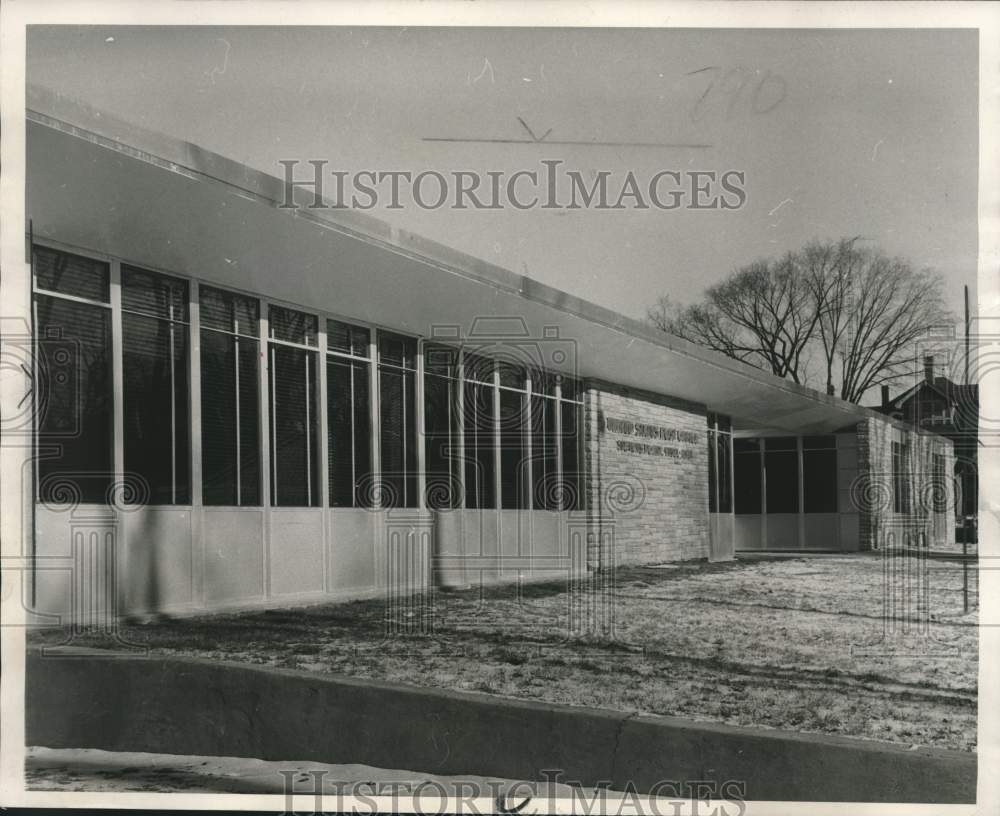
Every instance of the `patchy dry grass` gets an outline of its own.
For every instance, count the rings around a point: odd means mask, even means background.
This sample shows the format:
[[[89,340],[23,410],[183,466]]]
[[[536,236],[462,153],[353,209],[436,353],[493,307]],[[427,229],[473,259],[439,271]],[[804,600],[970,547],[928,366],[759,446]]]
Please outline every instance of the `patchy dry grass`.
[[[749,726],[776,727],[967,750],[975,749],[977,646],[976,615],[962,615],[960,564],[933,560],[926,565],[930,595],[929,623],[920,631],[915,607],[907,618],[889,621],[903,633],[885,638],[883,559],[874,555],[745,560],[716,565],[690,563],[666,568],[622,568],[616,571],[609,608],[615,619],[614,637],[574,634],[570,623],[608,598],[587,586],[572,596],[564,583],[501,587],[434,595],[432,634],[387,635],[385,601],[375,600],[295,609],[209,616],[127,627],[125,636],[158,652],[226,659],[587,706],[670,715]],[[60,632],[35,633],[33,642],[59,642]],[[894,566],[896,578],[917,563],[908,558]]]

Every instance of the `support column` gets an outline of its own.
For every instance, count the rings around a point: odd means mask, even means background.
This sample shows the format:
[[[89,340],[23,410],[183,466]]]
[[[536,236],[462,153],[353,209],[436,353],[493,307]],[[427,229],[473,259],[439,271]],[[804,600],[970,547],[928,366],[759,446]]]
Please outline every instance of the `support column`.
[[[120,261],[112,259],[110,263],[109,291],[111,310],[113,414],[113,454],[114,482],[116,486],[113,490],[116,502],[122,502],[132,491],[125,483],[124,418],[124,370],[123,355],[124,351],[122,307],[122,278]],[[117,546],[115,550],[116,579],[115,586],[117,610],[125,614],[129,612],[127,587],[129,579],[129,542],[125,524],[117,526]],[[141,493],[141,487],[136,485],[135,491],[137,498]]]
[[[204,607],[204,516],[203,503],[202,442],[200,326],[200,298],[198,281],[191,280],[189,290],[189,365],[190,379],[188,392],[189,398],[191,473],[191,518],[193,563],[192,576],[192,601]]]
[[[259,355],[259,424],[261,444],[261,478],[263,527],[262,532],[262,591],[264,598],[270,597],[270,565],[269,561],[270,541],[270,531],[272,519],[271,506],[272,475],[270,418],[271,394],[269,375],[271,361],[269,341],[269,325],[268,304],[261,300],[260,307],[259,334],[260,338]]]

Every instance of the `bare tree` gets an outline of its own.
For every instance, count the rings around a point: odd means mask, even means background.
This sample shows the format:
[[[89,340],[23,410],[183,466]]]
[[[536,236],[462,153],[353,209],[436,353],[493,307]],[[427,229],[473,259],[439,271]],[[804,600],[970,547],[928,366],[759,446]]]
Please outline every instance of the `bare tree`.
[[[851,267],[850,285],[841,306],[847,316],[848,331],[836,348],[840,372],[840,397],[858,403],[869,388],[913,375],[915,343],[931,330],[953,320],[944,305],[943,286],[940,276],[928,270],[917,271],[904,259],[886,257],[880,253],[865,251]]]
[[[831,395],[836,393],[836,365],[842,345],[850,329],[850,305],[857,275],[857,267],[861,260],[861,254],[855,250],[855,244],[860,239],[856,237],[835,242],[812,242],[799,253],[801,272],[812,299],[812,307],[817,317],[816,337],[820,346],[826,392]]]
[[[666,333],[677,334],[675,324],[682,308],[673,302],[669,295],[663,294],[658,297],[655,304],[646,309],[646,319],[652,326]]]
[[[912,372],[914,343],[929,329],[951,320],[944,306],[941,277],[929,271],[917,271],[904,259],[890,258],[879,251],[858,249],[857,238],[814,243],[776,260],[759,260],[739,269],[722,282],[708,288],[702,302],[682,308],[663,296],[647,312],[647,319],[654,326],[801,384],[810,382],[809,361],[814,355],[822,361],[822,388],[847,400],[858,403],[870,388],[899,379]]]
[[[757,261],[736,271],[731,277],[707,290],[704,302],[681,308],[662,296],[647,312],[647,319],[659,328],[796,382],[804,382],[807,346],[814,333],[817,320],[809,288],[799,272],[796,256],[790,254],[776,261]]]

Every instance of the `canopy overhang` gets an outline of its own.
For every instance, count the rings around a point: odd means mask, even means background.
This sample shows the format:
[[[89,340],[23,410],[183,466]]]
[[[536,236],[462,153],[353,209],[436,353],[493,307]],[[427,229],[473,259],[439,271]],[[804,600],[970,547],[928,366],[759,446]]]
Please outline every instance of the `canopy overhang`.
[[[587,301],[356,212],[336,209],[282,208],[283,181],[185,142],[147,131],[48,92],[30,88],[27,133],[27,214],[34,237],[103,253],[126,261],[425,337],[458,332],[463,335],[500,317],[528,339],[557,336],[575,350],[565,365],[576,374],[689,401],[732,416],[736,428],[763,428],[799,433],[830,432],[879,414],[747,366]]]

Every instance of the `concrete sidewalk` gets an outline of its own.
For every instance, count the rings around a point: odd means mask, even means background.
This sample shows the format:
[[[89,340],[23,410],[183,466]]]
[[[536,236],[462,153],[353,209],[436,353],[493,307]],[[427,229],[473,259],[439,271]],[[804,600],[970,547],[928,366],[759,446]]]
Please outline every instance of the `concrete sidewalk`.
[[[471,776],[443,776],[405,770],[387,769],[358,764],[331,764],[302,761],[268,761],[241,757],[195,756],[138,752],[119,752],[94,749],[55,749],[38,746],[26,748],[25,781],[27,789],[37,791],[106,792],[177,792],[286,794],[286,779],[290,777],[296,793],[312,796],[318,787],[325,796],[334,796],[339,789],[346,793],[353,788],[373,797],[377,788],[387,795],[394,789],[399,796],[413,795],[423,786],[425,796],[432,797],[435,791],[446,791],[449,796],[468,796],[473,790],[491,798],[509,793],[511,798],[522,799],[528,790],[528,783],[493,777]],[[532,783],[531,793],[535,798],[572,796],[572,789],[566,784]]]
[[[27,737],[31,744],[75,750],[82,746],[109,751],[163,752],[199,756],[206,769],[213,767],[209,757],[242,756],[268,760],[246,764],[266,775],[287,757],[299,757],[288,767],[298,770],[307,761],[357,769],[356,761],[380,768],[423,768],[398,780],[445,778],[456,782],[469,779],[554,780],[590,788],[604,784],[614,790],[673,797],[677,782],[688,788],[696,781],[709,781],[722,798],[732,798],[737,784],[741,800],[967,803],[975,801],[977,762],[975,753],[773,729],[744,728],[675,717],[504,698],[473,692],[436,689],[288,669],[185,657],[68,655],[58,658],[33,650],[28,652]],[[190,764],[180,772],[185,780],[198,771]]]

